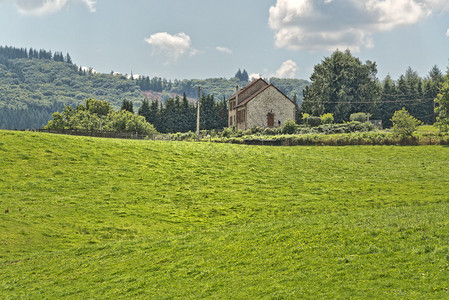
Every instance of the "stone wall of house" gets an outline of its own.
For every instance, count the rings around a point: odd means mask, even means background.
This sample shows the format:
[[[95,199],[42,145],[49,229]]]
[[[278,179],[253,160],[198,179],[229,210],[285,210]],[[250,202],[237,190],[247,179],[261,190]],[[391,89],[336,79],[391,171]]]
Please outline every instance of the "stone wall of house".
[[[236,114],[236,110],[234,109],[230,109],[230,103],[228,103],[229,110],[228,113],[228,127],[232,127],[235,126]],[[232,101],[235,103],[235,100]],[[230,102],[232,102],[231,100]]]
[[[287,120],[295,120],[296,106],[287,98],[274,87],[271,86],[247,103],[246,122],[246,129],[256,126],[261,127],[268,127],[267,120],[268,114],[270,113],[274,114],[274,127],[282,126]]]

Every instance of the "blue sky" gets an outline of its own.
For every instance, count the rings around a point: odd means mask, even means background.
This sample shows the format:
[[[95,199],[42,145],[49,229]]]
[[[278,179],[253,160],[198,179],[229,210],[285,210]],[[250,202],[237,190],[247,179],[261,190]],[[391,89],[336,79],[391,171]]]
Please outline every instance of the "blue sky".
[[[220,1],[212,0],[167,0],[161,1],[125,0],[0,0],[0,44],[21,47],[69,52],[75,63],[106,73],[113,71],[122,73],[164,77],[171,79],[225,77],[232,77],[239,68],[267,77],[275,76],[289,78],[309,79],[314,66],[337,49],[343,50],[348,48],[363,61],[368,60],[375,61],[378,66],[378,78],[383,79],[388,73],[395,79],[410,67],[424,77],[435,64],[445,73],[448,64],[449,54],[449,1],[445,0],[237,0]]]

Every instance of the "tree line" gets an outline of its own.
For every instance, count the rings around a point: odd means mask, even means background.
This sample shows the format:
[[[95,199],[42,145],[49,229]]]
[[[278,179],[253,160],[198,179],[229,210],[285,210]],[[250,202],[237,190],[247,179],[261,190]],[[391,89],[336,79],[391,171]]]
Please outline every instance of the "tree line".
[[[24,108],[9,108],[5,107],[0,109],[0,128],[4,129],[15,130],[23,130],[32,128],[33,129],[42,128],[50,120],[52,115],[55,111],[59,111],[63,109],[64,105],[57,102],[48,107],[31,106]]]
[[[363,63],[351,54],[349,50],[343,52],[337,50],[331,56],[326,58],[314,67],[314,71],[310,78],[312,83],[304,89],[303,94],[304,98],[299,112],[317,116],[327,113],[332,113],[336,122],[348,121],[351,114],[360,112],[369,113],[372,119],[378,119],[382,121],[384,127],[390,127],[392,117],[395,111],[405,108],[415,117],[427,124],[435,123],[434,102],[444,78],[442,73],[437,66],[433,67],[426,78],[421,78],[416,71],[408,68],[405,74],[394,80],[388,75],[381,83],[377,78],[377,66],[375,62],[367,61]]]
[[[60,62],[66,62],[72,64],[72,60],[68,52],[64,57],[63,52],[56,52],[53,54],[49,51],[42,49],[38,50],[31,48],[28,50],[25,48],[18,48],[10,46],[0,46],[0,55],[5,59],[17,59],[21,58],[28,59],[43,59],[52,60]]]
[[[56,112],[52,114],[52,118],[44,128],[54,130],[82,130],[86,131],[99,130],[125,132],[137,132],[140,134],[148,134],[156,132],[168,133],[196,131],[197,103],[188,102],[185,93],[181,101],[180,97],[173,98],[169,98],[164,105],[157,100],[150,101],[145,99],[135,115],[133,101],[123,99],[121,108],[115,112],[109,102],[93,99],[89,99],[85,100],[85,104],[80,104],[73,108],[70,106],[65,106],[62,112]],[[213,95],[207,95],[203,94],[200,99],[200,129],[204,130],[221,129],[227,126],[228,111],[225,100],[219,101],[215,101]]]
[[[156,100],[149,101],[146,98],[138,110],[138,114],[144,117],[150,123],[154,125],[158,132],[167,133],[195,131],[196,129],[197,103],[189,102],[185,93],[181,100],[180,97],[170,98],[164,104]],[[221,129],[227,126],[228,112],[227,104],[225,100],[215,101],[213,95],[208,95],[202,94],[200,101],[200,129],[204,130]],[[122,109],[126,109],[124,105]]]

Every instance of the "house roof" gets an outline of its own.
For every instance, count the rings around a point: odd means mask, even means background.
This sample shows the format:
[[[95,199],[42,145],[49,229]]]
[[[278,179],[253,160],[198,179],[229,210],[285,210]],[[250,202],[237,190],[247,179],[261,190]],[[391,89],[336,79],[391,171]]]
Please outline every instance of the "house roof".
[[[242,103],[246,98],[251,97],[251,95],[255,93],[264,87],[268,86],[268,82],[267,84],[266,81],[261,78],[254,80],[238,91],[238,98],[239,102],[238,104]],[[250,95],[246,95],[248,90],[252,88],[259,83],[261,86],[262,87],[254,91]],[[235,93],[226,101],[230,101],[236,98],[236,93]],[[245,95],[246,97],[242,97]]]
[[[239,103],[234,107],[240,107],[245,105],[250,101],[267,89],[270,87],[274,87],[277,91],[296,106],[298,105],[288,97],[274,85],[266,83],[266,81],[261,78],[258,79],[253,81],[238,92],[239,98]],[[246,91],[247,91],[257,83],[262,83],[262,84],[261,88],[257,89],[242,99],[240,94],[244,95]],[[235,93],[226,101],[230,101],[236,98],[236,93]]]

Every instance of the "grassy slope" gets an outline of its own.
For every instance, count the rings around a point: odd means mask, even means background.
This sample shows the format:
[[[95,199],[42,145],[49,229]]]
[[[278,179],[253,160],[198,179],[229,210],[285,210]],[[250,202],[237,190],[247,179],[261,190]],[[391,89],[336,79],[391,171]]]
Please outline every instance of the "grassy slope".
[[[449,171],[449,148],[438,146],[403,147],[261,147],[222,144],[115,140],[0,131],[0,294],[9,298],[23,297],[36,298],[104,298],[170,298],[174,297],[237,298],[359,297],[370,298],[448,298],[449,265],[449,187],[446,175]],[[10,213],[2,213],[8,207]]]

